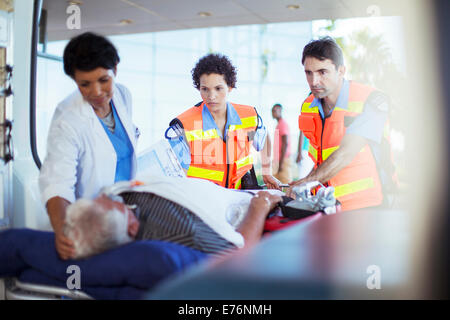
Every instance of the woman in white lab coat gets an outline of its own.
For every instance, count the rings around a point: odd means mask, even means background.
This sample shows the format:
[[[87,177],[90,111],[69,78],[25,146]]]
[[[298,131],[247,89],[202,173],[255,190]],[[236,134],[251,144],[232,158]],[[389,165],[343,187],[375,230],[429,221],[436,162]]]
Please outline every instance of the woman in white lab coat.
[[[64,71],[77,83],[78,89],[59,104],[56,109],[49,130],[47,145],[47,154],[40,171],[39,184],[42,200],[46,207],[55,235],[56,248],[61,258],[68,259],[74,256],[73,242],[63,235],[63,230],[66,207],[80,197],[91,198],[95,197],[101,188],[119,181],[132,179],[135,175],[136,161],[135,150],[138,131],[131,121],[131,97],[129,91],[123,86],[115,83],[115,77],[120,59],[115,48],[110,41],[103,37],[92,33],[84,33],[72,39],[67,45],[64,51]]]

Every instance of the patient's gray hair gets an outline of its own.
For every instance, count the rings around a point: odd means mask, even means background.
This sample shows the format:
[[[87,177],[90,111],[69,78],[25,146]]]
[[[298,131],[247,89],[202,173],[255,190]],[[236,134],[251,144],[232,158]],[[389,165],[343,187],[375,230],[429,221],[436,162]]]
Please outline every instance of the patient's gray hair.
[[[128,216],[117,209],[107,210],[100,205],[91,200],[85,199],[80,199],[67,207],[64,231],[65,235],[74,242],[75,252],[75,259],[88,257],[92,255],[97,254],[109,249],[132,241],[127,232],[128,222]]]

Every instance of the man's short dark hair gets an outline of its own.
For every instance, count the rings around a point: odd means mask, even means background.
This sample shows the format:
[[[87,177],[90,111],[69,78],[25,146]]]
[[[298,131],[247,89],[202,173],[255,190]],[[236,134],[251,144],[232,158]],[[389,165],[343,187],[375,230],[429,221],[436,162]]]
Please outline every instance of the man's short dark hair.
[[[333,38],[327,36],[323,38],[316,40],[310,41],[305,47],[303,51],[302,60],[302,65],[307,57],[313,57],[322,61],[326,59],[330,59],[333,63],[337,69],[344,64],[343,54],[341,49],[338,45]]]
[[[91,71],[99,67],[101,67],[109,70],[115,68],[120,61],[116,48],[114,46],[109,40],[102,36],[90,32],[86,32],[71,39],[64,49],[63,60],[65,73],[71,77],[73,77],[76,70],[87,71]]]
[[[232,64],[228,57],[224,55],[220,54],[208,54],[200,59],[192,70],[191,72],[194,86],[198,89],[200,88],[200,77],[204,74],[208,75],[213,73],[216,74],[223,75],[226,83],[231,88],[235,88],[236,80],[237,76],[236,69]]]

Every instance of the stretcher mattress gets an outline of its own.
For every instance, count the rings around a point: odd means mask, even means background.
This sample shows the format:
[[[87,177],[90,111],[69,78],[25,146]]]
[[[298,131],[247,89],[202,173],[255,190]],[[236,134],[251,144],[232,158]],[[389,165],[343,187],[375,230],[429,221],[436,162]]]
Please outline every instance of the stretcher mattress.
[[[208,256],[204,253],[184,246],[166,242],[149,240],[133,242],[87,259],[77,260],[62,260],[58,257],[54,243],[54,233],[27,229],[11,229],[0,232],[0,277],[16,277],[22,282],[41,284],[67,288],[67,280],[74,273],[69,271],[69,266],[74,265],[79,267],[81,290],[96,299],[138,299],[160,281],[180,272],[192,264],[198,263]]]

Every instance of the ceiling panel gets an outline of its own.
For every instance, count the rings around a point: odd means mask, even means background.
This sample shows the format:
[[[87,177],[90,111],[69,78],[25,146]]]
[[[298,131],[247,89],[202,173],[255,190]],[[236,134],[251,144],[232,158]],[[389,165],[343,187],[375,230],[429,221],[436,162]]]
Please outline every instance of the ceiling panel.
[[[80,6],[81,12],[81,30],[67,30],[66,21],[69,15],[65,11],[71,1],[57,0],[44,0],[43,6],[48,12],[48,40],[54,40],[67,39],[88,30],[108,35],[127,33],[149,32],[180,29],[235,25],[314,20],[319,19],[332,19],[370,16],[372,11],[367,8],[375,8],[375,14],[390,15],[401,14],[401,6],[406,4],[406,0],[398,0],[394,2],[387,0],[246,0],[83,0]],[[133,24],[122,26],[118,23],[124,19],[133,20]],[[208,12],[213,15],[206,17],[200,17],[198,12]],[[293,4],[301,7],[296,10],[291,10],[286,7]]]
[[[220,26],[243,25],[242,21],[246,21],[245,25],[246,24],[262,24],[267,22],[254,15],[235,15],[237,16],[219,17],[215,17],[207,20],[203,19],[186,20],[182,22],[191,28],[204,28],[212,26]]]
[[[163,16],[168,18],[171,20],[189,20],[198,17],[198,12],[209,12],[216,17],[222,17],[238,15],[241,16],[249,14],[248,10],[238,5],[234,1],[228,0],[190,0],[186,1],[174,0],[134,0],[132,1],[152,10]]]
[[[344,6],[339,0],[332,0],[334,1],[326,0],[283,0],[271,1],[249,0],[232,0],[237,3],[253,12],[257,13],[262,12],[276,12],[280,13],[287,12],[295,13],[304,12],[310,9],[336,8]],[[287,7],[290,5],[298,5],[300,9],[292,10]]]

